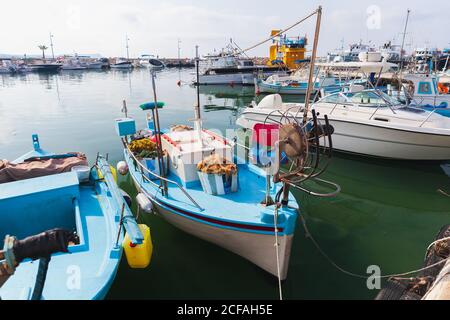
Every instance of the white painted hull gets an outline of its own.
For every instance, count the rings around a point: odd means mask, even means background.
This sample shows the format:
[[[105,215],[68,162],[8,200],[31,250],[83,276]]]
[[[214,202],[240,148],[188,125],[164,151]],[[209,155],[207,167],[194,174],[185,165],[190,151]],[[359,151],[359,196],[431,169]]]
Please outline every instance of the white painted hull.
[[[332,136],[333,148],[337,150],[377,157],[407,160],[450,160],[450,136],[435,134],[402,130],[385,127],[338,120],[330,118],[330,123],[334,128],[334,133]],[[242,117],[237,121],[239,125],[246,128],[253,128],[254,124],[259,123],[264,123],[267,115],[259,113],[245,112]],[[278,118],[274,114],[271,118]]]
[[[103,65],[103,63],[99,62],[101,63],[90,63],[86,65],[87,69],[93,70],[97,70],[102,69]]]
[[[199,78],[199,83],[205,85],[217,85],[224,84],[228,85],[237,84],[243,84],[243,74],[240,74],[236,73],[238,74],[208,75],[200,75]]]
[[[205,85],[218,85],[222,84],[229,85],[237,84],[246,85],[251,85],[253,86],[258,75],[252,72],[253,73],[239,73],[221,74],[217,74],[199,75],[199,83]],[[264,78],[268,77],[276,73],[285,76],[286,72],[276,72],[264,72],[263,77]]]
[[[270,234],[261,234],[222,228],[217,227],[190,219],[166,209],[156,202],[152,201],[155,206],[157,213],[170,223],[181,230],[201,239],[215,244],[232,252],[246,259],[275,276],[278,274],[275,246],[275,236]],[[284,235],[278,237],[279,246],[280,276],[282,280],[286,279],[289,263],[293,239],[293,235],[286,236]],[[140,186],[135,182],[136,189],[140,190]]]

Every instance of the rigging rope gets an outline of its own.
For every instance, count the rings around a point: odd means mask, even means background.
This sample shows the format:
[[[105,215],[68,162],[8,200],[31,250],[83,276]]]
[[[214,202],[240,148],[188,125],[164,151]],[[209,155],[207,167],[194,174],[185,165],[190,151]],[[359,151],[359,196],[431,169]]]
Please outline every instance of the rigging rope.
[[[334,262],[321,248],[309,231],[306,225],[306,221],[302,215],[300,215],[302,222],[306,235],[313,243],[324,258],[337,269],[345,274],[358,278],[366,279],[373,278],[385,279],[386,278],[394,278],[392,277],[398,278],[404,276],[413,274],[433,268],[446,262],[450,259],[450,257],[436,263],[423,268],[403,273],[395,274],[380,276],[370,276],[357,274],[346,270],[341,267]],[[437,242],[439,241],[434,241]]]
[[[287,32],[308,19],[318,13],[319,10],[316,10],[310,14],[302,19],[298,21],[294,24],[285,29],[282,30],[268,38],[256,44],[238,52],[231,54],[225,56],[235,56],[241,54],[242,54],[255,48],[267,42],[272,40],[277,37]]]

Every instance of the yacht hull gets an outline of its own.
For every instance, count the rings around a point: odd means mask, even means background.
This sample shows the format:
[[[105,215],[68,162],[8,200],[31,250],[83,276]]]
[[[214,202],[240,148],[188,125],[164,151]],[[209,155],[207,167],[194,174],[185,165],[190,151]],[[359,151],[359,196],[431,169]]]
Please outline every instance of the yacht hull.
[[[450,160],[450,135],[446,134],[438,134],[398,129],[334,119],[330,118],[330,123],[334,128],[334,132],[332,137],[333,143],[333,148],[336,150],[377,157],[404,160]],[[267,113],[245,112],[237,122],[240,126],[247,128],[253,128],[254,124],[266,121]],[[271,118],[277,118],[277,115],[271,115]]]

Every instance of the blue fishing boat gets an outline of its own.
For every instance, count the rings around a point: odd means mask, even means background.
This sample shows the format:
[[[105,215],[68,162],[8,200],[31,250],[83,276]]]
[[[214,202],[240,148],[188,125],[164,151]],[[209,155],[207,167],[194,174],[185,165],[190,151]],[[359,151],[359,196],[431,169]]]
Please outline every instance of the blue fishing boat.
[[[151,242],[147,228],[137,224],[121,191],[114,180],[114,171],[103,156],[98,156],[93,167],[87,167],[86,158],[81,154],[57,154],[41,149],[37,135],[33,135],[34,150],[9,163],[0,164],[0,179],[17,180],[1,183],[0,188],[0,237],[1,241],[0,262],[4,270],[9,270],[8,279],[0,288],[0,298],[6,300],[26,300],[30,299],[47,300],[80,300],[101,299],[105,297],[114,280],[124,248],[128,251],[132,246],[141,259],[144,250],[149,263]],[[51,241],[52,236],[61,239],[52,244],[60,249],[33,246],[33,243]],[[30,247],[18,251],[19,246],[26,247],[27,240],[19,241],[19,239],[29,239]],[[38,263],[27,258],[40,259]],[[46,255],[57,251],[63,251],[52,255]],[[0,273],[0,279],[5,275]]]
[[[269,77],[265,80],[259,79],[255,81],[256,93],[276,93],[280,94],[305,95],[308,89],[308,79],[297,73],[290,76],[282,76],[274,75]],[[332,76],[327,76],[323,77],[320,77],[315,80],[313,84],[312,93],[315,94],[322,89],[326,92],[333,92],[341,90],[346,83],[345,82],[341,82],[336,78]]]
[[[304,148],[310,139],[301,133],[307,129],[311,134],[318,126],[309,121],[307,125],[302,127],[292,124],[288,126],[255,128],[255,137],[250,150],[252,161],[244,161],[244,156],[233,140],[227,139],[216,133],[202,128],[199,101],[195,110],[195,124],[193,128],[183,125],[175,126],[168,130],[161,130],[159,123],[159,109],[163,108],[164,103],[157,101],[154,81],[155,102],[142,104],[141,109],[147,112],[147,128],[137,131],[135,120],[126,116],[116,120],[116,130],[123,143],[125,164],[140,195],[152,202],[156,213],[178,228],[201,239],[211,242],[243,257],[280,279],[286,279],[296,223],[299,213],[298,205],[289,187],[297,187],[296,179],[305,180],[311,177],[300,164],[300,157],[305,156]],[[280,173],[281,154],[293,160],[289,174]],[[311,164],[311,174],[318,167]],[[268,139],[267,130],[271,132]]]

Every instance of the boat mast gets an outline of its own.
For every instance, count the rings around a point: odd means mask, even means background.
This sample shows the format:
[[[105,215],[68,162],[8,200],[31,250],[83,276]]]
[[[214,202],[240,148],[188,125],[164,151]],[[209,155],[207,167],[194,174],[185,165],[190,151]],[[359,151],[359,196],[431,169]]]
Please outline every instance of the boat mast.
[[[314,73],[315,63],[317,52],[318,41],[320,30],[321,19],[322,11],[322,6],[319,6],[317,10],[316,11],[317,16],[315,32],[313,47],[310,64],[309,76],[308,81],[308,86],[305,99],[305,103],[303,119],[303,123],[306,123],[308,114],[309,108],[310,99],[312,90],[314,86],[313,79]]]
[[[199,47],[200,46],[196,45],[196,60],[195,58],[196,64],[196,86],[197,92],[196,90],[197,98],[197,102],[195,106],[195,111],[194,128],[197,132],[198,136],[201,142],[201,135],[202,125],[201,121],[200,102],[200,93],[199,72],[199,61],[200,61],[198,49]]]
[[[129,39],[127,33],[126,36],[126,45],[127,57],[127,61],[129,61],[129,45],[128,43]]]
[[[409,19],[410,11],[412,10],[408,9],[407,10],[407,14],[404,29],[402,40],[401,50],[400,55],[399,82],[398,97],[399,99],[401,91],[402,87],[402,80],[403,62],[403,58],[404,46],[406,35],[407,28]]]
[[[181,41],[178,37],[178,62],[180,65],[181,61],[181,49],[180,45]]]
[[[52,53],[52,57],[53,61],[55,60],[54,49],[53,42],[52,38],[53,40],[53,36],[51,32],[49,34],[50,40],[50,44]]]

